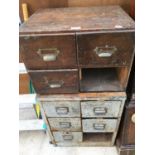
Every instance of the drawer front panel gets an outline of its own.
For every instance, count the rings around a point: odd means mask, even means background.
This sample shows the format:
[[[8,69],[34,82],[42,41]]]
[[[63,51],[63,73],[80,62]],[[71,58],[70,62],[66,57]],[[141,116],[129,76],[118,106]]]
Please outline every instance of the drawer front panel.
[[[62,68],[75,68],[77,65],[76,51],[75,40],[75,35],[59,35],[57,36],[45,36],[25,37],[20,37],[20,50],[22,57],[22,58],[28,69],[43,69]]]
[[[107,67],[125,66],[130,65],[130,61],[131,62],[134,50],[134,33],[106,33],[104,34],[82,34],[78,35],[77,39],[78,45],[78,53],[79,63],[80,67],[104,67],[109,66]]]
[[[102,132],[100,133],[107,132],[114,132],[116,129],[117,123],[117,119],[84,119],[82,120],[83,128],[83,132]]]
[[[79,88],[78,87],[78,71],[76,70],[72,71],[47,71],[29,72],[29,76],[30,75],[36,93],[41,94],[47,94],[64,93],[77,93]]]
[[[47,116],[48,117],[80,117],[80,105],[79,101],[54,101],[56,102],[52,101],[54,102],[46,102],[42,103],[44,109]]]
[[[67,143],[78,142],[82,142],[82,138],[83,140],[82,136],[82,132],[53,132],[53,135],[56,143],[63,142]]]
[[[82,117],[88,118],[89,117],[113,117],[111,118],[115,117],[119,117],[121,116],[120,112],[120,108],[122,104],[122,102],[120,101],[84,101],[82,102],[81,103]]]
[[[52,131],[81,131],[81,119],[79,118],[49,118],[48,120]]]

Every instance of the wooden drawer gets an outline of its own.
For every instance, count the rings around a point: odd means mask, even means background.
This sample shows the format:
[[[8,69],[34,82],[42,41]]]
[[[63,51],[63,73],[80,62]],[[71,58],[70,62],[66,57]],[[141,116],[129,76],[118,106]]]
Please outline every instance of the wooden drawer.
[[[122,101],[82,101],[81,103],[82,117],[88,118],[89,117],[112,117],[110,118],[120,117],[121,115],[121,114],[120,110],[122,105]]]
[[[82,136],[83,138],[82,133],[83,132],[53,132],[53,135],[56,143],[63,142],[67,143],[68,142],[72,143],[73,142],[82,142],[82,138],[83,140]]]
[[[46,102],[42,103],[44,109],[47,117],[80,117],[80,105],[79,101],[54,101],[56,102],[52,101],[54,102]]]
[[[78,91],[78,71],[74,69],[75,70],[62,71],[64,70],[47,71],[49,70],[43,71],[30,71],[29,73],[35,90],[37,94],[50,94],[67,93],[77,93]]]
[[[81,119],[79,118],[49,118],[48,120],[52,131],[81,131]]]
[[[38,69],[36,70],[43,69],[64,68],[75,68],[77,65],[77,60],[75,44],[75,36],[74,34],[72,35],[68,35],[40,36],[33,36],[25,37],[20,36],[20,50],[22,57],[23,60],[27,68],[33,70]]]
[[[78,50],[78,59],[80,67],[93,67],[91,68],[98,67],[110,67],[125,66],[130,65],[132,58],[134,50],[134,33],[128,33],[124,32],[126,33],[104,33],[84,34],[80,34],[77,36]]]
[[[83,132],[103,132],[101,133],[106,132],[114,132],[116,129],[117,123],[117,119],[84,119],[82,120]]]

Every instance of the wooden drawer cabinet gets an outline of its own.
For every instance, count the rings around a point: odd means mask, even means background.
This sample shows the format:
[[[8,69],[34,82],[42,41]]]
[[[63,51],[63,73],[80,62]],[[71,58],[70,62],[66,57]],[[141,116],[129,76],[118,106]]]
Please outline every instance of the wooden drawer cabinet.
[[[81,131],[81,119],[79,118],[49,118],[48,120],[52,131]]]
[[[118,6],[105,6],[101,7],[84,7],[68,8],[46,9],[42,9],[38,11],[26,22],[20,26],[20,53],[30,75],[32,82],[37,93],[44,95],[63,93],[93,92],[110,92],[125,91],[134,54],[134,21]],[[41,77],[45,75],[44,71],[62,70],[62,73],[55,72],[55,76],[52,72],[46,79]],[[65,69],[69,70],[76,69],[77,71],[76,76],[74,73],[70,74],[63,74]],[[52,89],[49,85],[50,79],[52,82]],[[95,69],[101,69],[96,72]],[[31,72],[36,72],[37,70],[38,74]]]
[[[56,142],[58,143],[62,143],[62,142],[66,143],[81,142],[82,142],[82,132],[53,132],[53,136],[54,136]]]
[[[122,105],[121,101],[82,101],[81,103],[82,117],[88,118],[91,117],[91,118],[94,117],[106,117],[104,118],[108,117],[109,119],[109,117],[113,118],[120,117],[121,115],[121,114],[120,110]]]
[[[82,120],[83,128],[83,132],[92,132],[90,133],[94,132],[96,133],[101,132],[99,133],[106,132],[114,132],[116,130],[117,124],[117,119],[84,119]]]
[[[39,70],[43,69],[44,70],[49,69],[68,68],[76,68],[77,66],[76,46],[75,43],[75,35],[73,34],[69,34],[69,35],[47,36],[26,36],[20,37],[20,50],[22,57],[23,60],[26,66],[29,70]]]
[[[133,56],[134,44],[134,33],[119,33],[121,32],[116,33],[110,32],[112,33],[102,33],[86,34],[82,34],[77,36],[78,50],[79,67],[91,67],[93,68],[98,67],[112,67],[125,66],[129,65],[131,60]]]
[[[86,7],[64,8],[52,8],[39,10],[26,22],[20,26],[20,50],[21,54],[33,84],[34,88],[40,99],[42,114],[47,125],[47,129],[50,135],[52,143],[61,146],[65,146],[66,142],[72,146],[73,143],[78,146],[110,146],[114,145],[126,97],[125,92],[134,54],[134,21],[118,6],[104,6],[102,7]]]
[[[36,93],[40,94],[44,94],[61,93],[77,93],[78,91],[78,73],[76,69],[72,70],[66,70],[68,71],[62,70],[57,70],[35,71],[31,71],[29,72],[31,79],[33,82],[34,88],[35,86]]]
[[[49,117],[80,117],[81,113],[80,115],[80,105],[79,101],[54,101],[56,102],[52,101],[54,102],[45,102],[43,103],[43,107],[48,118]]]

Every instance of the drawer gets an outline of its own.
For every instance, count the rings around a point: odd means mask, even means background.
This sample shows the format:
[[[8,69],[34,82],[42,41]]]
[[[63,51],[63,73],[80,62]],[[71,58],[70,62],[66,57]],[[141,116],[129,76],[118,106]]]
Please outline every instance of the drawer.
[[[20,48],[21,56],[27,68],[30,69],[34,70],[37,69],[37,70],[41,69],[70,68],[75,68],[77,65],[77,61],[75,41],[75,35],[59,35],[55,36],[38,36],[24,37],[20,37],[20,44],[19,42]]]
[[[134,49],[134,33],[105,33],[103,34],[99,33],[95,34],[80,34],[77,36],[78,48],[78,59],[80,67],[93,67],[91,68],[98,67],[106,67],[106,66],[110,67],[125,66],[130,65],[131,60],[132,60]]]
[[[77,93],[79,88],[78,87],[78,71],[74,69],[74,70],[65,71],[61,70],[57,70],[53,71],[49,70],[43,71],[30,71],[29,74],[31,78],[34,88],[37,94],[50,94],[67,93]]]
[[[79,101],[54,101],[56,102],[52,101],[54,102],[46,102],[42,103],[43,107],[45,111],[46,116],[49,117],[80,117],[80,105]]]
[[[117,124],[117,119],[84,119],[82,120],[83,132],[102,132],[100,133],[107,132],[114,132],[116,130]]]
[[[72,142],[70,143],[75,142],[82,142],[82,138],[83,140],[82,136],[83,138],[82,132],[53,132],[53,135],[56,143],[63,142],[67,143],[68,142]]]
[[[120,109],[122,105],[122,102],[120,101],[82,101],[81,103],[82,117],[88,118],[89,117],[113,117],[111,118],[115,117],[119,117],[121,116]]]
[[[48,120],[52,131],[81,131],[81,119],[79,118],[49,118]]]

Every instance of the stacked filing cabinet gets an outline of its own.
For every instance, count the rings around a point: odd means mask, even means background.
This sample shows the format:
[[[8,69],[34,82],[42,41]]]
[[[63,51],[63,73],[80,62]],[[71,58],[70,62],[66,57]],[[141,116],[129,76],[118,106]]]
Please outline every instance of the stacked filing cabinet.
[[[71,146],[75,145],[82,146],[110,146],[114,144],[120,121],[126,97],[125,93],[134,53],[134,21],[118,6],[106,6],[104,7],[86,7],[64,8],[46,9],[40,10],[33,14],[20,28],[20,51],[36,92],[38,94],[37,98],[40,102],[43,117],[45,121],[53,144],[64,146]]]

